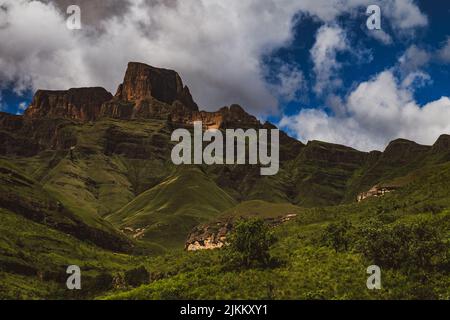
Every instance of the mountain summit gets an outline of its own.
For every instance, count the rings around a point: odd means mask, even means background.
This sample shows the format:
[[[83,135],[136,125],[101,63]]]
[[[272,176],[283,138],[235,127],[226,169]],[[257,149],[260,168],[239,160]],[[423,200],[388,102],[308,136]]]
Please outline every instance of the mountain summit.
[[[119,87],[115,97],[122,101],[131,101],[135,102],[148,98],[152,98],[170,105],[177,101],[181,103],[190,110],[194,111],[198,111],[198,107],[192,97],[188,87],[184,86],[181,78],[178,73],[172,70],[157,68],[142,63],[134,62],[129,62],[123,83]]]
[[[65,118],[82,121],[95,121],[102,117],[128,118],[137,117],[151,118],[158,117],[165,118],[176,109],[186,112],[198,111],[198,106],[194,101],[187,86],[184,86],[181,78],[176,71],[153,67],[142,63],[130,62],[126,71],[123,83],[119,85],[116,95],[114,96],[102,87],[80,88],[72,88],[68,90],[53,91],[49,90],[38,90],[35,94],[31,104],[24,114],[28,118],[39,118],[43,117],[56,118]]]
[[[245,112],[241,106],[237,105],[222,108],[216,112],[199,111],[199,107],[194,100],[188,87],[184,85],[180,76],[176,71],[154,67],[143,63],[129,62],[123,81],[119,86],[114,96],[103,88],[98,87],[88,88],[74,88],[67,90],[56,91],[46,90],[38,90],[25,114],[25,118],[65,118],[84,122],[89,121],[96,121],[102,118],[131,119],[155,119],[168,120],[174,123],[185,125],[190,125],[195,121],[202,121],[207,128],[236,127],[250,127],[257,128],[263,125],[254,117]]]

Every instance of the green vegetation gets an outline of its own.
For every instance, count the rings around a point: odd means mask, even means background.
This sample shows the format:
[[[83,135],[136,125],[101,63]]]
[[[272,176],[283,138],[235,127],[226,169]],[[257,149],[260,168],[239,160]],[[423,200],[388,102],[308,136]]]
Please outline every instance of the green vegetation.
[[[28,147],[26,140],[39,142],[39,151],[21,150],[17,143],[1,150],[0,173],[0,299],[315,299],[450,299],[450,161],[447,135],[433,147],[424,147],[405,140],[394,141],[385,152],[362,153],[350,148],[315,141],[299,147],[295,154],[288,154],[291,144],[282,145],[285,155],[279,174],[273,177],[259,177],[259,168],[251,166],[176,167],[170,163],[170,125],[164,120],[105,120],[82,124],[70,121],[41,119],[34,122],[32,136],[27,128],[12,132],[0,128],[0,132]],[[223,224],[239,221],[231,235],[227,234],[228,245],[221,249],[195,252],[183,251],[184,244],[193,227],[203,223],[218,231]],[[80,265],[82,272],[82,291],[69,292],[65,286],[67,265]],[[356,195],[369,189],[376,184],[394,186],[397,190],[384,196],[356,203]],[[366,268],[373,264],[380,265],[382,272],[382,290],[371,291],[366,288]]]
[[[242,218],[259,218],[261,219],[282,217],[291,214],[299,214],[305,210],[290,203],[271,203],[266,201],[258,200],[252,200],[239,203],[239,204],[234,207],[223,212],[219,217],[219,219],[226,220],[231,218],[235,219]]]
[[[347,251],[349,247],[351,240],[349,233],[352,226],[351,223],[346,220],[336,223],[332,223],[327,226],[323,235],[323,242],[327,245],[331,246],[335,249],[336,253],[342,250]]]
[[[421,178],[411,182],[403,188],[382,198],[370,199],[361,203],[328,207],[298,209],[298,218],[273,229],[274,234],[278,241],[270,249],[270,256],[280,262],[274,268],[255,265],[249,268],[226,268],[221,261],[226,258],[228,249],[191,253],[186,252],[169,258],[172,262],[177,261],[177,266],[171,270],[170,276],[129,291],[112,292],[101,298],[114,299],[286,299],[450,299],[450,277],[448,263],[448,254],[450,247],[450,184],[450,165],[446,164],[433,169],[427,168],[427,174],[419,174]],[[382,268],[382,289],[371,291],[366,288],[366,267],[377,263]],[[186,262],[192,259],[196,262],[193,266]],[[339,243],[337,253],[333,245]],[[323,241],[324,237],[333,241]]]
[[[223,261],[224,265],[236,268],[243,267],[248,268],[255,266],[267,267],[270,263],[270,255],[269,248],[274,244],[275,239],[267,224],[262,220],[253,219],[248,221],[239,221],[229,237],[229,245],[224,250]]]
[[[376,264],[396,269],[433,271],[436,270],[450,270],[450,249],[448,239],[445,230],[448,230],[450,220],[447,215],[438,215],[431,218],[425,215],[416,217],[410,221],[397,222],[390,224],[385,224],[379,221],[370,221],[360,229],[360,241],[359,246],[361,251],[365,257]]]
[[[146,229],[142,236],[146,240],[163,246],[167,248],[182,248],[189,232],[198,224],[212,221],[223,211],[234,206],[235,202],[228,194],[221,189],[205,174],[198,168],[182,167],[164,181],[151,189],[141,194],[121,209],[106,218],[110,222],[121,228]]]
[[[63,298],[92,297],[96,294],[96,290],[86,290],[78,296],[65,289],[66,269],[69,265],[79,265],[83,271],[83,283],[86,288],[97,281],[97,277],[103,274],[116,274],[132,267],[137,259],[128,255],[108,252],[66,234],[30,220],[6,210],[0,209],[0,267],[0,297],[4,299],[38,299],[49,298],[56,299]]]

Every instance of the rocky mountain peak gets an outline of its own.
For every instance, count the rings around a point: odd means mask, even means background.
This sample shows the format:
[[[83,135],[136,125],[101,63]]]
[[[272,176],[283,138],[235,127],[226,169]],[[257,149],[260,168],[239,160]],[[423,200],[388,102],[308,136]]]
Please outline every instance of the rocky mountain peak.
[[[113,95],[103,88],[99,87],[93,87],[89,88],[74,88],[67,90],[54,91],[48,90],[38,90],[34,96],[31,105],[25,112],[25,116],[30,118],[51,117],[61,117],[85,121],[89,121],[97,119],[102,105],[103,103],[112,99]]]
[[[123,82],[119,87],[116,96],[119,100],[129,102],[135,102],[149,98],[152,98],[170,105],[177,101],[181,102],[184,106],[193,111],[197,111],[198,107],[192,97],[188,87],[184,86],[181,78],[178,73],[172,70],[153,67],[146,64],[134,62],[129,62]]]
[[[135,62],[129,62],[123,81],[119,86],[115,96],[104,89],[99,87],[87,88],[75,88],[61,91],[41,90],[37,91],[30,106],[25,113],[25,118],[66,118],[81,121],[94,121],[102,118],[133,119],[139,118],[167,120],[174,124],[191,126],[195,121],[202,121],[206,128],[259,128],[263,127],[259,120],[245,111],[240,105],[235,104],[224,107],[215,112],[200,111],[191,94],[188,87],[184,85],[180,75],[175,71],[167,69],[154,67],[143,63]]]

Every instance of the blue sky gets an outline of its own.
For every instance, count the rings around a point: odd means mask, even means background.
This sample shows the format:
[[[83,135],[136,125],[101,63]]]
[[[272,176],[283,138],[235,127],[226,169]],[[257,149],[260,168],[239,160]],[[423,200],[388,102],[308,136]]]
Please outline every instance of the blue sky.
[[[203,109],[210,110],[233,103],[239,103],[252,113],[277,124],[283,129],[304,142],[315,139],[349,145],[362,150],[383,149],[390,140],[402,137],[430,145],[441,133],[450,133],[450,101],[449,97],[450,43],[450,3],[446,1],[381,0],[377,1],[354,0],[332,1],[312,0],[248,1],[174,1],[177,5],[145,4],[139,0],[131,0],[128,6],[113,0],[106,6],[89,7],[89,1],[73,1],[81,6],[83,29],[77,33],[65,29],[64,1],[41,2],[0,0],[8,9],[0,15],[7,23],[7,27],[0,29],[0,40],[8,45],[0,49],[0,68],[1,110],[12,113],[21,113],[37,88],[62,89],[74,86],[101,85],[113,92],[120,82],[127,61],[137,61],[178,70]],[[369,31],[366,26],[366,8],[371,3],[381,7],[382,31]],[[17,21],[22,17],[28,17],[28,25]],[[90,16],[82,16],[87,10]]]
[[[450,34],[450,2],[440,1],[421,1],[416,2],[420,9],[428,18],[428,26],[416,30],[414,35],[397,35],[392,30],[389,19],[382,19],[382,28],[389,31],[395,37],[392,44],[387,45],[367,35],[366,24],[367,17],[362,10],[354,10],[360,13],[353,18],[345,14],[339,18],[339,22],[349,38],[353,48],[360,50],[366,50],[367,59],[363,59],[355,64],[354,56],[347,52],[340,55],[337,60],[344,65],[339,73],[344,85],[338,90],[338,94],[345,95],[352,86],[368,79],[372,76],[395,65],[403,54],[411,45],[415,45],[426,50],[435,51],[444,46]],[[272,61],[279,59],[286,63],[294,64],[302,69],[309,84],[314,82],[313,66],[310,56],[310,50],[314,44],[317,31],[324,24],[307,17],[297,22],[294,28],[294,39],[288,46],[280,48],[263,59],[270,70]],[[418,102],[423,104],[449,94],[450,85],[449,76],[450,68],[449,64],[431,63],[423,70],[429,73],[433,80],[432,84],[416,89],[415,94]],[[325,104],[324,97],[308,90],[307,98],[311,105]],[[282,105],[288,114],[297,111],[298,103],[286,103]]]

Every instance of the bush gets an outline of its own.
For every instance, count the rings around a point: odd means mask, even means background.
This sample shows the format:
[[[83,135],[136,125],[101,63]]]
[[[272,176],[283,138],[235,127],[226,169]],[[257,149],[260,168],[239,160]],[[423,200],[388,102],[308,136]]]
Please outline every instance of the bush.
[[[339,222],[329,224],[326,229],[322,236],[322,242],[326,245],[334,248],[336,252],[343,250],[347,251],[351,240],[351,236],[352,224],[348,220],[344,220]]]
[[[370,260],[381,267],[400,269],[430,270],[438,268],[444,269],[448,267],[449,249],[449,245],[446,243],[444,234],[441,229],[426,221],[420,221],[412,223],[396,223],[392,225],[384,225],[379,221],[370,221],[370,222],[360,230],[361,240],[359,246],[361,252]]]
[[[107,273],[102,273],[95,277],[95,288],[99,291],[105,291],[109,290],[113,288],[113,276]]]
[[[270,263],[271,260],[269,250],[271,245],[276,241],[273,234],[263,220],[252,219],[248,221],[242,221],[238,222],[234,230],[228,239],[229,245],[225,248],[225,252],[223,259],[226,266],[237,267],[242,267],[249,268],[253,266],[260,267],[267,267]]]
[[[124,275],[124,280],[126,284],[135,287],[140,286],[140,285],[149,283],[150,278],[150,274],[149,273],[144,266],[140,266],[140,267],[135,269],[127,270]]]
[[[93,277],[89,276],[82,277],[82,291],[78,293],[71,293],[72,297],[78,294],[82,297],[85,294],[90,295],[97,294],[101,292],[107,291],[113,288],[113,284],[114,280],[113,276],[107,273],[102,273],[98,275]]]

